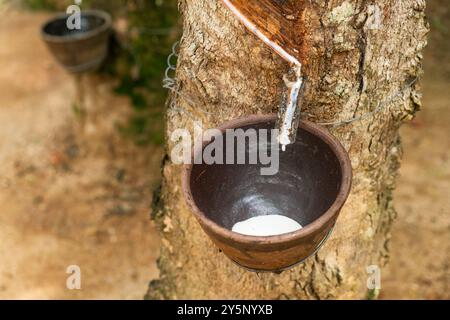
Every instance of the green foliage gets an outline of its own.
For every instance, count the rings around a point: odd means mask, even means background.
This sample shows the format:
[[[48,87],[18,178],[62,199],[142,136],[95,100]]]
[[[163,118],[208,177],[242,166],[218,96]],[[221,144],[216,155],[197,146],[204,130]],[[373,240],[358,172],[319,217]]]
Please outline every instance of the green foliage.
[[[117,93],[129,95],[136,113],[129,121],[128,125],[120,130],[132,138],[139,144],[162,144],[164,139],[163,128],[163,118],[165,101],[167,96],[167,91],[162,88],[162,80],[166,66],[166,58],[170,54],[172,45],[179,38],[177,4],[177,0],[153,0],[149,1],[128,1],[128,9],[127,16],[129,24],[129,42],[116,70],[121,78],[121,83],[116,89]]]
[[[442,18],[438,16],[432,16],[434,17],[430,17],[429,19],[432,29],[437,31],[445,35],[447,35],[449,32],[448,26]]]
[[[47,10],[52,11],[57,10],[57,5],[55,1],[56,0],[25,0],[23,1],[26,6],[32,10]]]
[[[163,144],[164,140],[164,136],[163,131],[164,128],[163,123],[163,113],[159,112],[154,113],[140,113],[130,118],[126,126],[122,125],[118,126],[119,131],[125,136],[133,139],[137,145],[146,145],[150,144],[159,145]]]
[[[86,116],[85,111],[79,104],[76,103],[73,103],[72,106],[72,111],[77,118],[81,119]]]
[[[367,296],[367,300],[377,300],[379,296],[380,291],[376,289],[370,289],[372,290],[368,290]]]

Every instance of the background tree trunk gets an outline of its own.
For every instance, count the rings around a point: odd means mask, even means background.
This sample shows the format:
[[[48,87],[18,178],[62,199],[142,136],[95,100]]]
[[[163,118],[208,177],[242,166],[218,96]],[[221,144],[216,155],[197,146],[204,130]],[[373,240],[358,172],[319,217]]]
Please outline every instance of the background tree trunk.
[[[167,156],[163,165],[163,181],[161,190],[155,197],[153,216],[160,228],[163,243],[159,261],[160,279],[152,282],[146,298],[235,298],[239,299],[314,298],[365,298],[367,294],[367,265],[385,265],[389,255],[389,231],[395,215],[392,203],[392,192],[401,154],[398,130],[403,121],[411,119],[420,106],[420,96],[414,87],[402,91],[401,95],[372,117],[343,126],[329,129],[339,139],[350,154],[354,171],[352,192],[341,214],[331,238],[319,252],[305,263],[279,275],[267,273],[257,275],[236,266],[215,247],[203,232],[184,202],[181,190],[181,167],[171,163],[169,156],[174,143],[167,139]],[[421,72],[421,52],[426,44],[425,0],[321,1],[297,0],[299,35],[308,83],[304,105],[304,117],[319,123],[348,119],[374,110],[379,102],[400,91]],[[177,79],[180,95],[172,94],[167,115],[167,137],[176,129],[186,127],[192,130],[193,119],[181,110],[189,112],[207,128],[215,127],[228,120],[245,115],[277,112],[281,94],[282,74],[287,71],[288,65],[241,25],[218,0],[180,0],[184,29],[177,69]],[[381,28],[371,29],[371,23],[376,21],[377,11],[373,5],[380,9]]]

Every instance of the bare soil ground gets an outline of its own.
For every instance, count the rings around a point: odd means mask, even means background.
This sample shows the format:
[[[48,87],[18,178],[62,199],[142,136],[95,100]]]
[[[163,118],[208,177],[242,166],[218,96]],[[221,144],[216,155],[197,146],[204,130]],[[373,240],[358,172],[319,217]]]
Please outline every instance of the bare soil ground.
[[[153,147],[138,147],[120,136],[114,124],[126,119],[131,110],[128,99],[112,94],[113,80],[91,75],[83,79],[89,116],[86,127],[82,127],[71,109],[76,97],[74,79],[56,64],[39,38],[39,27],[48,15],[0,8],[0,299],[65,299],[96,298],[141,299],[146,291],[148,281],[157,276],[156,259],[158,255],[159,239],[149,219],[152,191],[159,182],[159,167],[162,149]],[[381,298],[449,298],[450,228],[450,188],[449,138],[450,100],[448,68],[436,64],[449,56],[435,56],[430,48],[427,53],[427,71],[424,81],[424,109],[414,121],[404,126],[402,133],[405,151],[403,165],[395,196],[398,215],[391,242],[391,263],[383,272]],[[66,288],[66,267],[77,264],[82,270],[82,290],[71,291]]]
[[[25,298],[53,299],[92,298],[142,298],[146,291],[148,281],[158,275],[155,262],[158,255],[159,239],[149,220],[152,192],[159,180],[159,167],[162,150],[154,147],[136,147],[131,141],[122,139],[114,124],[126,119],[131,109],[127,98],[115,96],[112,92],[112,80],[94,76],[86,77],[83,82],[89,116],[84,130],[71,109],[76,92],[74,79],[55,63],[40,39],[39,28],[48,15],[9,10],[0,14],[0,168],[0,298],[20,299]],[[82,290],[66,290],[66,268],[70,265],[80,265],[82,277]]]
[[[381,298],[392,299],[450,299],[450,89],[450,43],[448,39],[450,31],[450,8],[444,0],[428,0],[427,5],[428,16],[431,26],[431,30],[424,60],[425,75],[422,81],[423,95],[423,109],[412,122],[406,124],[401,131],[404,153],[402,165],[394,197],[398,218],[393,227],[391,243],[391,259],[388,268],[383,270]]]
[[[430,72],[425,78],[423,87],[424,91],[424,109],[412,123],[406,125],[401,131],[404,148],[404,155],[396,192],[394,196],[398,217],[392,229],[391,250],[391,258],[389,266],[383,272],[383,281],[381,293],[381,298],[412,299],[450,299],[450,203],[449,199],[450,191],[450,131],[449,127],[450,113],[450,107],[449,80],[441,77],[434,78]]]

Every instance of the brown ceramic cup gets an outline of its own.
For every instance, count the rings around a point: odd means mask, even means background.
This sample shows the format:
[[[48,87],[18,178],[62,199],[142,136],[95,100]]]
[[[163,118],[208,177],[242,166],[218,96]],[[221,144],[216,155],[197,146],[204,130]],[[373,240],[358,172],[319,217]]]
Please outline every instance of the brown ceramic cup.
[[[298,264],[316,252],[327,239],[350,192],[352,177],[351,165],[347,152],[336,138],[331,135],[325,128],[307,121],[301,121],[296,143],[287,147],[286,152],[279,151],[279,172],[274,175],[261,175],[261,164],[200,164],[186,165],[183,174],[183,189],[186,200],[196,218],[205,232],[222,252],[240,266],[256,271],[271,271],[278,272]],[[234,224],[255,216],[269,214],[280,214],[292,218],[301,224],[303,228],[294,232],[273,236],[248,236],[231,231]],[[229,129],[274,129],[276,115],[254,115],[228,122],[219,127],[223,134]],[[203,142],[203,149],[213,141]],[[247,154],[253,149],[247,145]]]
[[[99,10],[82,10],[80,18],[81,24],[81,28],[72,30],[67,27],[68,14],[60,14],[55,16],[42,27],[41,35],[44,41],[57,61],[67,69],[70,73],[78,73],[92,71],[99,67],[106,58],[108,53],[112,22],[109,14]]]

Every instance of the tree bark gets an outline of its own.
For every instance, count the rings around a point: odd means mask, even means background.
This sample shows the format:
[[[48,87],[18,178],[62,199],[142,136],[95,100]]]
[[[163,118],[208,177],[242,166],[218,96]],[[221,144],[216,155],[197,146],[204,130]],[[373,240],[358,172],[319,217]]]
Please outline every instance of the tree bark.
[[[167,116],[167,155],[163,164],[163,180],[161,189],[155,196],[153,217],[161,230],[162,244],[159,262],[160,278],[151,283],[146,298],[151,299],[244,299],[367,298],[367,267],[371,265],[385,266],[389,256],[390,227],[396,216],[392,201],[392,195],[401,155],[399,128],[404,121],[411,119],[420,106],[420,97],[416,84],[406,89],[408,83],[421,73],[422,50],[425,46],[428,29],[424,14],[425,0],[320,1],[297,0],[299,35],[308,83],[305,95],[303,117],[318,123],[339,121],[359,116],[374,110],[380,102],[400,91],[400,95],[373,116],[342,126],[329,128],[349,152],[354,172],[352,192],[341,213],[332,236],[320,251],[304,263],[280,274],[255,274],[236,266],[215,247],[204,233],[185,203],[181,189],[181,167],[170,162],[170,153],[174,145],[169,136],[176,128],[193,128],[193,118],[186,116],[186,111],[202,122],[205,129],[215,127],[228,120],[246,115],[276,113],[279,105],[283,75],[288,69],[288,65],[252,34],[246,30],[218,0],[180,0],[184,31],[181,43],[176,76],[180,94],[171,94]],[[382,22],[379,28],[372,24]]]

